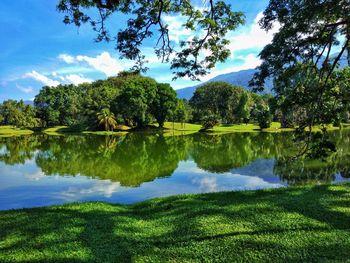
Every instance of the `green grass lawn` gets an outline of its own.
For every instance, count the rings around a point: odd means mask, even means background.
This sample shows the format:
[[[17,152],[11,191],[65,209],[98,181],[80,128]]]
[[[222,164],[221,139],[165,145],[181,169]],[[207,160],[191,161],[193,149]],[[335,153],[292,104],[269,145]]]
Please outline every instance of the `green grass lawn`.
[[[312,262],[345,261],[350,259],[350,184],[341,184],[269,190],[240,192],[226,192],[196,195],[187,195],[156,199],[133,205],[126,206],[95,202],[81,203],[41,208],[0,212],[0,262],[135,262],[211,262],[215,261],[228,262],[238,261],[253,262],[265,261],[272,262]]]
[[[250,123],[246,124],[228,124],[226,125],[224,124],[216,126],[212,129],[207,130],[210,132],[219,133],[245,132],[260,132],[261,130],[258,124],[255,124]],[[179,123],[175,122],[173,126],[173,122],[166,122],[164,126],[164,128],[171,130],[180,131],[193,131],[197,132],[202,129],[202,125],[196,124],[191,124],[187,123],[183,126]],[[281,124],[278,122],[272,122],[271,127],[262,131],[267,132],[274,132],[287,131],[291,131],[294,129],[291,129],[281,128]]]
[[[130,128],[124,125],[118,125],[118,129],[114,131],[77,131],[67,126],[56,126],[44,129],[43,132],[50,135],[61,135],[64,133],[82,133],[86,134],[105,135],[112,135],[117,134],[119,135],[126,134],[128,129],[130,129]]]
[[[25,135],[32,134],[33,132],[32,130],[26,129],[17,128],[13,126],[0,126],[0,137],[6,136],[12,136]]]
[[[202,127],[202,125],[197,124],[185,123],[182,125],[181,123],[177,122],[165,122],[164,124],[164,128],[167,129],[181,131],[199,131]]]
[[[42,131],[43,132],[50,135],[61,135],[65,133],[80,133],[102,135],[123,135],[130,131],[130,127],[123,125],[119,125],[117,129],[113,132],[101,131],[84,131],[80,132],[74,129],[67,126],[58,126],[47,128]],[[202,129],[202,125],[198,124],[194,124],[188,123],[183,124],[176,122],[175,123],[169,122],[165,122],[164,126],[165,130],[164,130],[167,136],[174,135],[183,135],[198,132]],[[216,126],[212,129],[210,129],[206,132],[217,133],[249,132],[259,132],[261,131],[260,127],[256,124],[249,123],[247,124],[230,124],[224,125],[224,124]],[[34,132],[28,129],[24,129],[16,128],[13,126],[0,126],[0,137],[30,134]],[[271,132],[292,131],[295,129],[287,128],[281,128],[281,124],[278,122],[273,122],[270,128],[262,130],[265,132]],[[336,130],[340,128],[334,127],[332,125],[328,125],[328,130]],[[350,128],[350,124],[343,124],[343,128],[347,129]],[[321,127],[315,126],[313,131],[319,131]],[[150,130],[147,132],[153,132],[158,130],[156,129],[154,131]],[[154,129],[158,126],[154,125]]]

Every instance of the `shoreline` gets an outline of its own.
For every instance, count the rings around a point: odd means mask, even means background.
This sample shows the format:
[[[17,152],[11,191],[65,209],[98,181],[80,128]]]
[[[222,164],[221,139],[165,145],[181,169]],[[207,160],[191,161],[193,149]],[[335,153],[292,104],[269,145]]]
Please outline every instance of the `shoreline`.
[[[24,135],[37,134],[59,135],[80,134],[110,135],[124,135],[130,133],[159,133],[181,135],[195,133],[219,134],[232,133],[275,133],[296,131],[294,128],[280,128],[280,123],[275,123],[269,128],[265,129],[261,129],[255,124],[241,124],[223,125],[217,126],[212,129],[204,130],[206,131],[201,130],[201,125],[187,123],[185,128],[180,128],[181,123],[175,123],[175,126],[173,130],[172,123],[167,122],[164,128],[160,129],[154,126],[143,129],[131,129],[125,126],[118,130],[112,131],[92,131],[88,130],[80,131],[75,131],[66,126],[58,126],[47,128],[38,131],[22,128],[16,128],[12,126],[0,126],[0,137],[7,137]],[[346,124],[341,127],[343,128],[337,127],[329,126],[328,131],[342,130],[350,128],[350,125]],[[314,131],[320,131],[320,127],[314,127]]]

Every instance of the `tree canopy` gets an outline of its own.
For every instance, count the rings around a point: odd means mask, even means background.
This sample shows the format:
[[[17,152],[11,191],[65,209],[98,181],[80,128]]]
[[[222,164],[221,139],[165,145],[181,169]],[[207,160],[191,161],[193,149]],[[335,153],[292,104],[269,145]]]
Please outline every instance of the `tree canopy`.
[[[64,23],[78,26],[89,23],[97,34],[96,41],[106,41],[115,40],[117,49],[122,57],[136,61],[136,69],[142,73],[145,58],[142,52],[142,44],[149,38],[153,36],[157,38],[155,49],[155,54],[164,62],[170,62],[175,78],[186,76],[195,79],[205,74],[219,62],[225,61],[229,56],[231,52],[228,48],[229,41],[226,37],[227,33],[245,22],[243,12],[234,12],[231,6],[223,1],[210,0],[203,2],[203,6],[197,7],[192,0],[157,0],[153,1],[145,0],[130,1],[106,0],[59,0],[57,7],[59,11],[65,13]],[[170,29],[164,20],[165,15],[184,17],[183,29],[191,32],[192,37],[176,46],[170,39]],[[114,13],[125,14],[130,16],[124,29],[120,30],[116,36],[111,35],[110,30],[107,25],[107,20],[112,17]],[[90,8],[97,12],[90,13]]]
[[[193,110],[193,121],[203,121],[212,123],[215,118],[223,123],[238,123],[247,122],[250,120],[256,120],[259,118],[258,111],[265,109],[269,109],[268,102],[264,97],[247,91],[243,87],[235,86],[225,82],[211,82],[199,87],[195,92],[190,101],[190,104]]]
[[[302,153],[310,151],[310,142],[315,140],[311,131],[314,125],[339,122],[338,105],[339,93],[336,89],[336,81],[340,72],[335,72],[340,62],[347,59],[347,64],[350,64],[350,2],[346,0],[315,0],[309,1],[281,0],[271,0],[264,12],[264,16],[260,22],[261,27],[268,31],[276,24],[280,24],[280,29],[274,36],[272,43],[264,47],[260,54],[262,62],[250,84],[257,90],[263,90],[265,80],[269,77],[274,77],[274,88],[284,115],[298,115],[294,119],[300,131],[304,133],[306,126],[309,132],[304,136],[305,142]]]
[[[26,105],[22,100],[18,101],[14,100],[5,100],[0,106],[0,124],[7,125],[13,125],[19,127],[37,127],[39,124],[39,120],[36,116],[36,109],[31,105]]]

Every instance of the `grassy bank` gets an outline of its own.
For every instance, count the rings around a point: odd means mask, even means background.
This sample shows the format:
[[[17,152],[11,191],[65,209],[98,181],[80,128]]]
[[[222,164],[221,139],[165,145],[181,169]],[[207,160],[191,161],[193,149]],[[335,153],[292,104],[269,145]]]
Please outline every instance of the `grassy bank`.
[[[221,133],[247,132],[276,132],[293,131],[293,128],[281,128],[281,124],[278,122],[272,122],[270,128],[265,129],[261,130],[258,124],[249,123],[247,124],[222,124],[214,127],[213,129],[209,129],[208,132]],[[197,132],[202,129],[202,125],[186,123],[183,125],[179,123],[166,122],[164,126],[167,130],[184,131],[188,131]],[[329,130],[339,130],[339,127],[335,127],[332,125],[328,125],[327,128]],[[313,131],[321,131],[320,126],[315,126]],[[350,128],[348,124],[343,124],[343,128]]]
[[[104,203],[83,203],[41,208],[0,212],[0,262],[63,262],[67,261],[84,262],[94,261],[103,262],[165,262],[246,261],[250,262],[261,261],[279,262],[292,261],[330,261],[337,260],[344,261],[350,259],[350,184],[319,186],[243,192],[227,192],[197,195],[188,195],[157,199],[129,206],[115,205]]]
[[[281,124],[278,122],[273,122],[270,128],[261,130],[257,124],[248,123],[250,124],[234,124],[220,125],[206,131],[212,133],[224,133],[247,132],[277,132],[292,131],[295,129],[289,128],[281,128]],[[127,126],[123,125],[119,125],[115,131],[80,131],[73,127],[63,126],[58,126],[47,128],[42,130],[42,132],[51,135],[59,135],[71,133],[77,133],[101,135],[123,135],[129,132],[133,132],[135,131],[139,132],[143,130],[134,130]],[[144,130],[146,132],[158,132],[162,131],[169,135],[180,135],[189,134],[193,133],[198,132],[202,129],[202,125],[198,124],[185,123],[183,124],[176,122],[175,123],[169,122],[165,122],[164,126],[164,130],[159,130],[155,124],[155,126],[151,126]],[[29,134],[33,133],[33,131],[28,129],[23,129],[17,128],[13,126],[0,126],[0,136],[11,136]],[[337,130],[340,128],[329,125],[328,130]],[[343,129],[349,129],[350,125],[348,124],[343,124]],[[320,126],[315,126],[313,131],[320,131]]]
[[[26,129],[17,128],[13,126],[0,126],[0,137],[6,136],[6,137],[10,136],[14,136],[25,135],[32,134],[33,132],[32,130]]]

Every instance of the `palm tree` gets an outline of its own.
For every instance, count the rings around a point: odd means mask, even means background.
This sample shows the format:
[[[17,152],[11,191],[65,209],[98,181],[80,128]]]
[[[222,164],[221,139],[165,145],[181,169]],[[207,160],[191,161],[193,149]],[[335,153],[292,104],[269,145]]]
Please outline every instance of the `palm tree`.
[[[117,125],[117,123],[115,119],[115,115],[107,108],[105,108],[100,111],[100,112],[97,113],[97,117],[100,125],[104,125],[106,131],[113,130]]]

